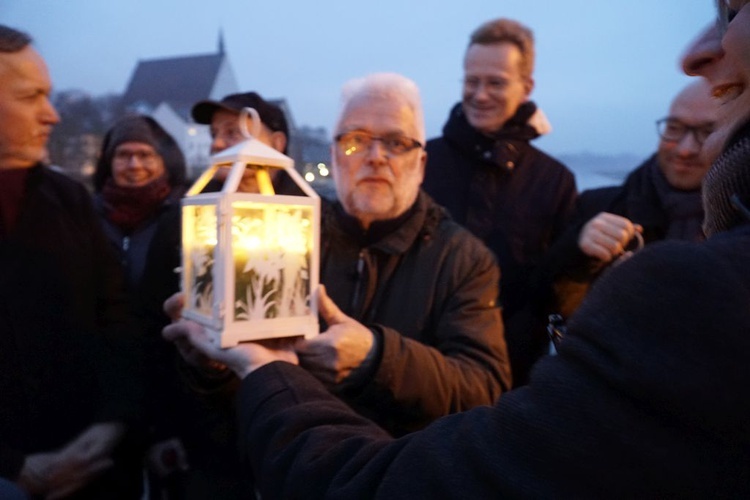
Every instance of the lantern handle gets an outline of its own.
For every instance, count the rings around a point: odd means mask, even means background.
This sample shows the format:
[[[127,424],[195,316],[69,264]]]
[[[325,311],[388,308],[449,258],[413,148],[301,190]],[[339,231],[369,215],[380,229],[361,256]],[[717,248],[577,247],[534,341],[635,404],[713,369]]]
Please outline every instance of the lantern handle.
[[[257,138],[260,133],[260,129],[261,121],[258,113],[253,107],[244,107],[240,112],[239,120],[240,129],[243,135],[247,140],[253,137]],[[253,128],[252,132],[249,132],[247,126],[247,120],[248,114],[251,115],[253,123]]]

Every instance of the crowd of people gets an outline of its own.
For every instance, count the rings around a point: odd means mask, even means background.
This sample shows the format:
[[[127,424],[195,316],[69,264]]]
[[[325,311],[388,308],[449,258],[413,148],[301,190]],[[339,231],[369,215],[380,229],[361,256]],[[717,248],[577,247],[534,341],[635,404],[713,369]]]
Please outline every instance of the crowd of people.
[[[747,1],[716,0],[718,16],[690,45],[681,59],[684,72],[696,77],[674,97],[666,116],[657,121],[657,150],[620,185],[577,193],[574,176],[563,164],[530,144],[550,128],[533,100],[535,48],[532,30],[513,20],[496,18],[472,32],[464,55],[463,97],[451,109],[441,136],[427,140],[419,90],[413,81],[394,73],[374,73],[345,82],[331,148],[336,200],[322,200],[320,284],[315,294],[321,332],[314,337],[247,342],[221,350],[198,323],[182,318],[180,200],[188,187],[184,157],[174,139],[153,118],[137,114],[120,119],[104,137],[91,196],[84,187],[47,166],[46,142],[59,117],[50,102],[52,83],[44,60],[25,32],[0,24],[0,439],[0,498],[140,499],[341,498],[741,498],[750,495],[750,434],[743,395],[750,378],[750,182],[750,11]],[[256,139],[283,153],[289,145],[289,128],[282,110],[253,91],[195,103],[191,118],[210,127],[212,155],[246,140],[242,128],[259,130]],[[292,179],[282,170],[271,179],[276,194],[302,194]],[[552,313],[562,334],[551,353],[547,322]],[[203,191],[221,190],[227,169],[219,169]],[[240,190],[257,189],[249,173]]]

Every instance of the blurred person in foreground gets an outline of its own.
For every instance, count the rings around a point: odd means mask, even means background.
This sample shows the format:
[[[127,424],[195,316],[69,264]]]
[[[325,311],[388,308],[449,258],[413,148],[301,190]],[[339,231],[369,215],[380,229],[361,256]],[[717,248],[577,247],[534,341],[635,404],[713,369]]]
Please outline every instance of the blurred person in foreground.
[[[671,104],[668,115],[657,122],[659,137],[657,152],[631,173],[622,185],[594,189],[583,192],[579,197],[571,225],[550,250],[546,264],[556,299],[552,309],[566,318],[573,313],[596,278],[613,264],[637,248],[632,241],[640,234],[645,245],[666,239],[700,241],[705,238],[701,226],[704,216],[701,194],[702,181],[715,158],[705,154],[705,141],[713,130],[719,106],[711,94],[709,85],[701,78],[690,83],[678,93]]]
[[[196,352],[226,364],[244,380],[238,398],[243,450],[264,498],[505,498],[748,498],[750,492],[750,400],[746,397],[750,371],[750,188],[750,2],[720,0],[719,20],[693,42],[682,59],[685,72],[706,78],[720,106],[715,132],[705,139],[709,154],[721,152],[703,182],[706,242],[665,241],[651,245],[598,279],[572,319],[557,355],[540,360],[528,386],[507,393],[495,404],[440,419],[425,429],[395,440],[330,395],[324,386],[302,368],[294,351],[263,343],[247,343],[224,351],[213,346],[202,331],[178,322],[164,332],[190,342]]]
[[[463,62],[464,70],[462,100],[452,108],[441,136],[427,142],[428,157],[423,189],[448,210],[455,219],[478,237],[494,252],[501,270],[500,297],[515,388],[526,383],[530,369],[536,360],[547,352],[546,316],[536,313],[531,292],[533,278],[549,247],[565,228],[575,202],[576,188],[573,174],[560,162],[532,145],[531,141],[550,131],[549,123],[530,97],[534,87],[535,42],[532,31],[517,21],[500,18],[483,23],[471,34]]]
[[[321,335],[295,344],[302,366],[347,404],[376,422],[391,435],[398,436],[421,428],[441,416],[494,402],[510,385],[510,373],[497,300],[498,269],[491,254],[483,244],[455,222],[419,188],[424,170],[424,126],[418,88],[413,82],[400,75],[385,73],[354,80],[345,85],[332,148],[333,170],[339,202],[324,205],[321,226],[321,280],[328,292],[320,296],[320,311],[325,324]]]
[[[84,187],[47,167],[46,143],[59,117],[49,100],[51,84],[46,64],[25,33],[0,24],[0,367],[0,476],[11,479],[34,497],[97,499],[140,498],[142,480],[139,457],[128,447],[135,444],[125,434],[142,420],[142,382],[135,370],[138,365],[137,352],[121,271],[98,222],[90,197]]]

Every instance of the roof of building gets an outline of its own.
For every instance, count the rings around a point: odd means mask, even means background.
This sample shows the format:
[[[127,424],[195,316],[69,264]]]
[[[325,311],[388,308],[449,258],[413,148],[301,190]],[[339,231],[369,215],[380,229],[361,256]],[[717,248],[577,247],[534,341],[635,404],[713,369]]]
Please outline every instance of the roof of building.
[[[191,121],[191,109],[196,102],[211,98],[223,63],[228,58],[225,52],[223,32],[219,31],[218,52],[202,55],[171,57],[139,61],[123,96],[123,102],[126,108],[140,113],[149,114],[163,103],[168,104],[186,123]],[[289,107],[284,98],[266,100],[282,108],[286,116],[290,132],[296,129]],[[239,92],[239,89],[227,88],[227,93]]]
[[[196,102],[209,96],[214,86],[218,73],[226,55],[220,52],[214,54],[177,57],[139,61],[123,97],[124,104],[128,107],[137,107],[145,105],[153,109],[161,103],[166,102],[182,115],[188,116],[190,107]]]

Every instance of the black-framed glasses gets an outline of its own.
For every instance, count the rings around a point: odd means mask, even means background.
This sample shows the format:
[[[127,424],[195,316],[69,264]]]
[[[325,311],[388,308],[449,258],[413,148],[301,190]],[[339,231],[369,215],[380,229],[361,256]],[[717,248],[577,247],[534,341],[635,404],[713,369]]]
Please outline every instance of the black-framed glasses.
[[[126,163],[130,162],[131,158],[135,158],[142,164],[148,164],[153,162],[157,158],[158,154],[152,151],[140,150],[116,150],[114,156],[114,160],[119,162]]]
[[[690,126],[675,118],[667,117],[656,121],[657,131],[662,140],[672,142],[680,142],[690,132],[698,144],[702,145],[714,129],[713,124],[707,124],[696,126]]]
[[[717,0],[718,14],[718,26],[722,33],[726,31],[728,25],[742,8],[750,2],[750,0]]]
[[[347,156],[361,155],[367,152],[372,146],[373,142],[379,141],[387,152],[391,155],[396,156],[404,154],[416,149],[425,147],[420,142],[412,138],[399,134],[390,134],[382,136],[375,136],[363,131],[352,131],[339,134],[334,138],[338,145]]]

